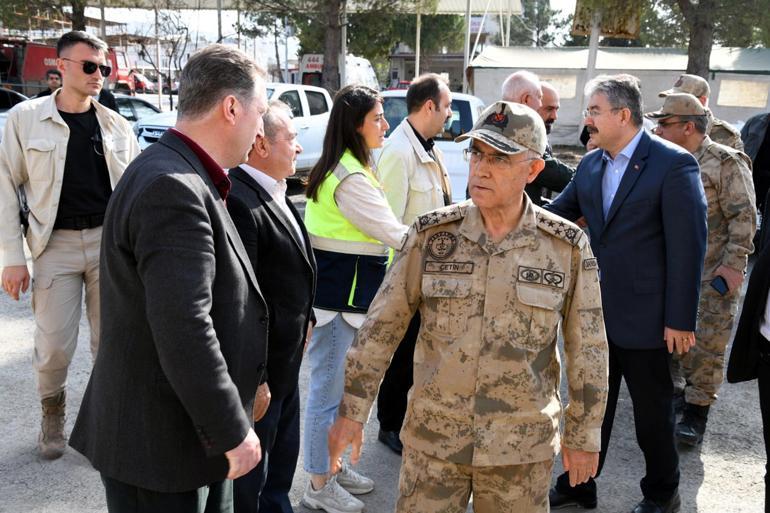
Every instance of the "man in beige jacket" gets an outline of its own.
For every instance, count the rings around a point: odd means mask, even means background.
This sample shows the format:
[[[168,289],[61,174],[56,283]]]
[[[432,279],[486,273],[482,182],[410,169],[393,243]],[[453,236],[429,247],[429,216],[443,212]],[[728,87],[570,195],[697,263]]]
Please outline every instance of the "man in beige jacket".
[[[407,225],[411,224],[418,216],[447,205],[451,202],[450,183],[440,150],[435,146],[433,138],[442,132],[444,126],[452,117],[451,94],[446,82],[437,74],[425,74],[414,80],[407,91],[406,100],[408,115],[390,135],[377,162],[377,173],[389,203],[399,221]],[[399,435],[406,411],[407,394],[412,385],[413,352],[420,324],[419,313],[416,313],[393,359],[380,387],[378,398],[378,418],[380,425],[378,439],[395,452],[400,454],[402,447]]]
[[[140,151],[128,121],[95,100],[110,69],[107,59],[107,44],[86,32],[73,31],[63,35],[57,43],[57,69],[63,74],[63,87],[49,96],[18,104],[9,113],[0,149],[0,262],[3,290],[16,300],[30,287],[30,277],[23,248],[19,197],[25,196],[29,212],[27,243],[33,259],[32,302],[36,325],[34,340],[34,359],[43,414],[38,446],[41,457],[54,460],[63,454],[66,444],[64,425],[66,376],[76,345],[81,314],[82,289],[85,285],[87,313],[91,332],[91,350],[95,358],[99,340],[99,258],[102,222],[112,190],[128,164]]]

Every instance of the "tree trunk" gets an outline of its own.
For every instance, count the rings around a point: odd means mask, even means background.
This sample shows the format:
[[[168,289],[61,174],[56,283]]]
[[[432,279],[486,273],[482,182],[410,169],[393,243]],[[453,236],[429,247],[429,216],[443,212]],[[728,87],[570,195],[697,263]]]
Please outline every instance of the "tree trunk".
[[[281,71],[281,63],[279,51],[278,37],[279,31],[277,24],[277,17],[273,25],[274,45],[276,64],[276,66],[281,83],[285,82],[283,75]]]
[[[86,2],[83,0],[71,0],[72,13],[71,15],[72,29],[75,30],[86,31],[86,23],[85,10]]]
[[[341,39],[341,19],[345,0],[327,0],[327,28],[324,40],[324,60],[322,72],[322,87],[333,93],[340,89],[339,60],[342,42]]]
[[[688,60],[687,73],[697,75],[707,79],[710,67],[710,56],[713,44],[714,30],[714,12],[716,8],[715,0],[700,0],[696,5],[689,0],[677,0],[689,28]]]

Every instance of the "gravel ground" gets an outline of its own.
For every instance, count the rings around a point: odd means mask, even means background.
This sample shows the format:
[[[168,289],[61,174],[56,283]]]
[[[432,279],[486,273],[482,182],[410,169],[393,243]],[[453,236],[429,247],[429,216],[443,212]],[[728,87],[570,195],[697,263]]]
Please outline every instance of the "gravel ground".
[[[99,476],[84,458],[70,448],[61,459],[51,462],[40,460],[35,450],[40,414],[32,363],[32,344],[33,322],[27,293],[18,304],[2,294],[0,300],[0,472],[0,512],[82,513],[107,511]],[[764,463],[765,459],[756,382],[724,386],[719,401],[712,409],[706,441],[698,450],[681,450],[681,490],[684,513],[753,513],[762,511]],[[621,396],[608,458],[599,486],[599,513],[618,513],[630,511],[640,498],[638,483],[643,474],[643,461],[635,441],[630,400],[624,388]],[[377,424],[375,419],[366,426],[364,453],[358,470],[376,480],[376,490],[363,498],[369,513],[390,513],[395,502],[400,459],[376,441]],[[81,321],[81,331],[68,385],[68,408],[67,431],[71,430],[90,371],[91,359],[88,348],[88,327]],[[293,504],[298,504],[308,480],[300,460],[292,494]],[[307,368],[303,368],[300,385],[303,399],[307,389]],[[297,512],[310,511],[298,505]],[[561,472],[558,460],[556,472]]]

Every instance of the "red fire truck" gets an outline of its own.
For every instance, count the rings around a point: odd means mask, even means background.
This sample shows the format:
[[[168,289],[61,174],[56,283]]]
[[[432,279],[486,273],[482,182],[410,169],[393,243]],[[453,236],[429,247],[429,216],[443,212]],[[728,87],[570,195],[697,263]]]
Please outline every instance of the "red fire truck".
[[[32,42],[19,38],[0,38],[0,87],[10,87],[28,96],[33,96],[47,87],[45,77],[46,70],[56,68],[56,46]],[[134,93],[134,80],[130,75],[131,67],[125,52],[110,47],[108,57],[112,70],[109,80],[114,88]]]

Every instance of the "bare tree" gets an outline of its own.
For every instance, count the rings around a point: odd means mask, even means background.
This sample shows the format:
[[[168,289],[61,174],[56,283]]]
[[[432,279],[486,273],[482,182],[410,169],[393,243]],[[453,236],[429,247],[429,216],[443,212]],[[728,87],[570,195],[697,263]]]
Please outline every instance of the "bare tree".
[[[140,55],[154,70],[162,79],[162,83],[167,89],[171,108],[173,109],[173,79],[183,66],[188,45],[190,41],[189,28],[184,22],[180,12],[164,10],[158,12],[158,25],[157,30],[158,38],[161,43],[162,50],[169,59],[169,65],[164,73],[160,62],[156,62],[155,37],[147,34],[139,40],[140,48]],[[155,32],[154,27],[147,30]],[[148,46],[149,42],[153,47]]]

